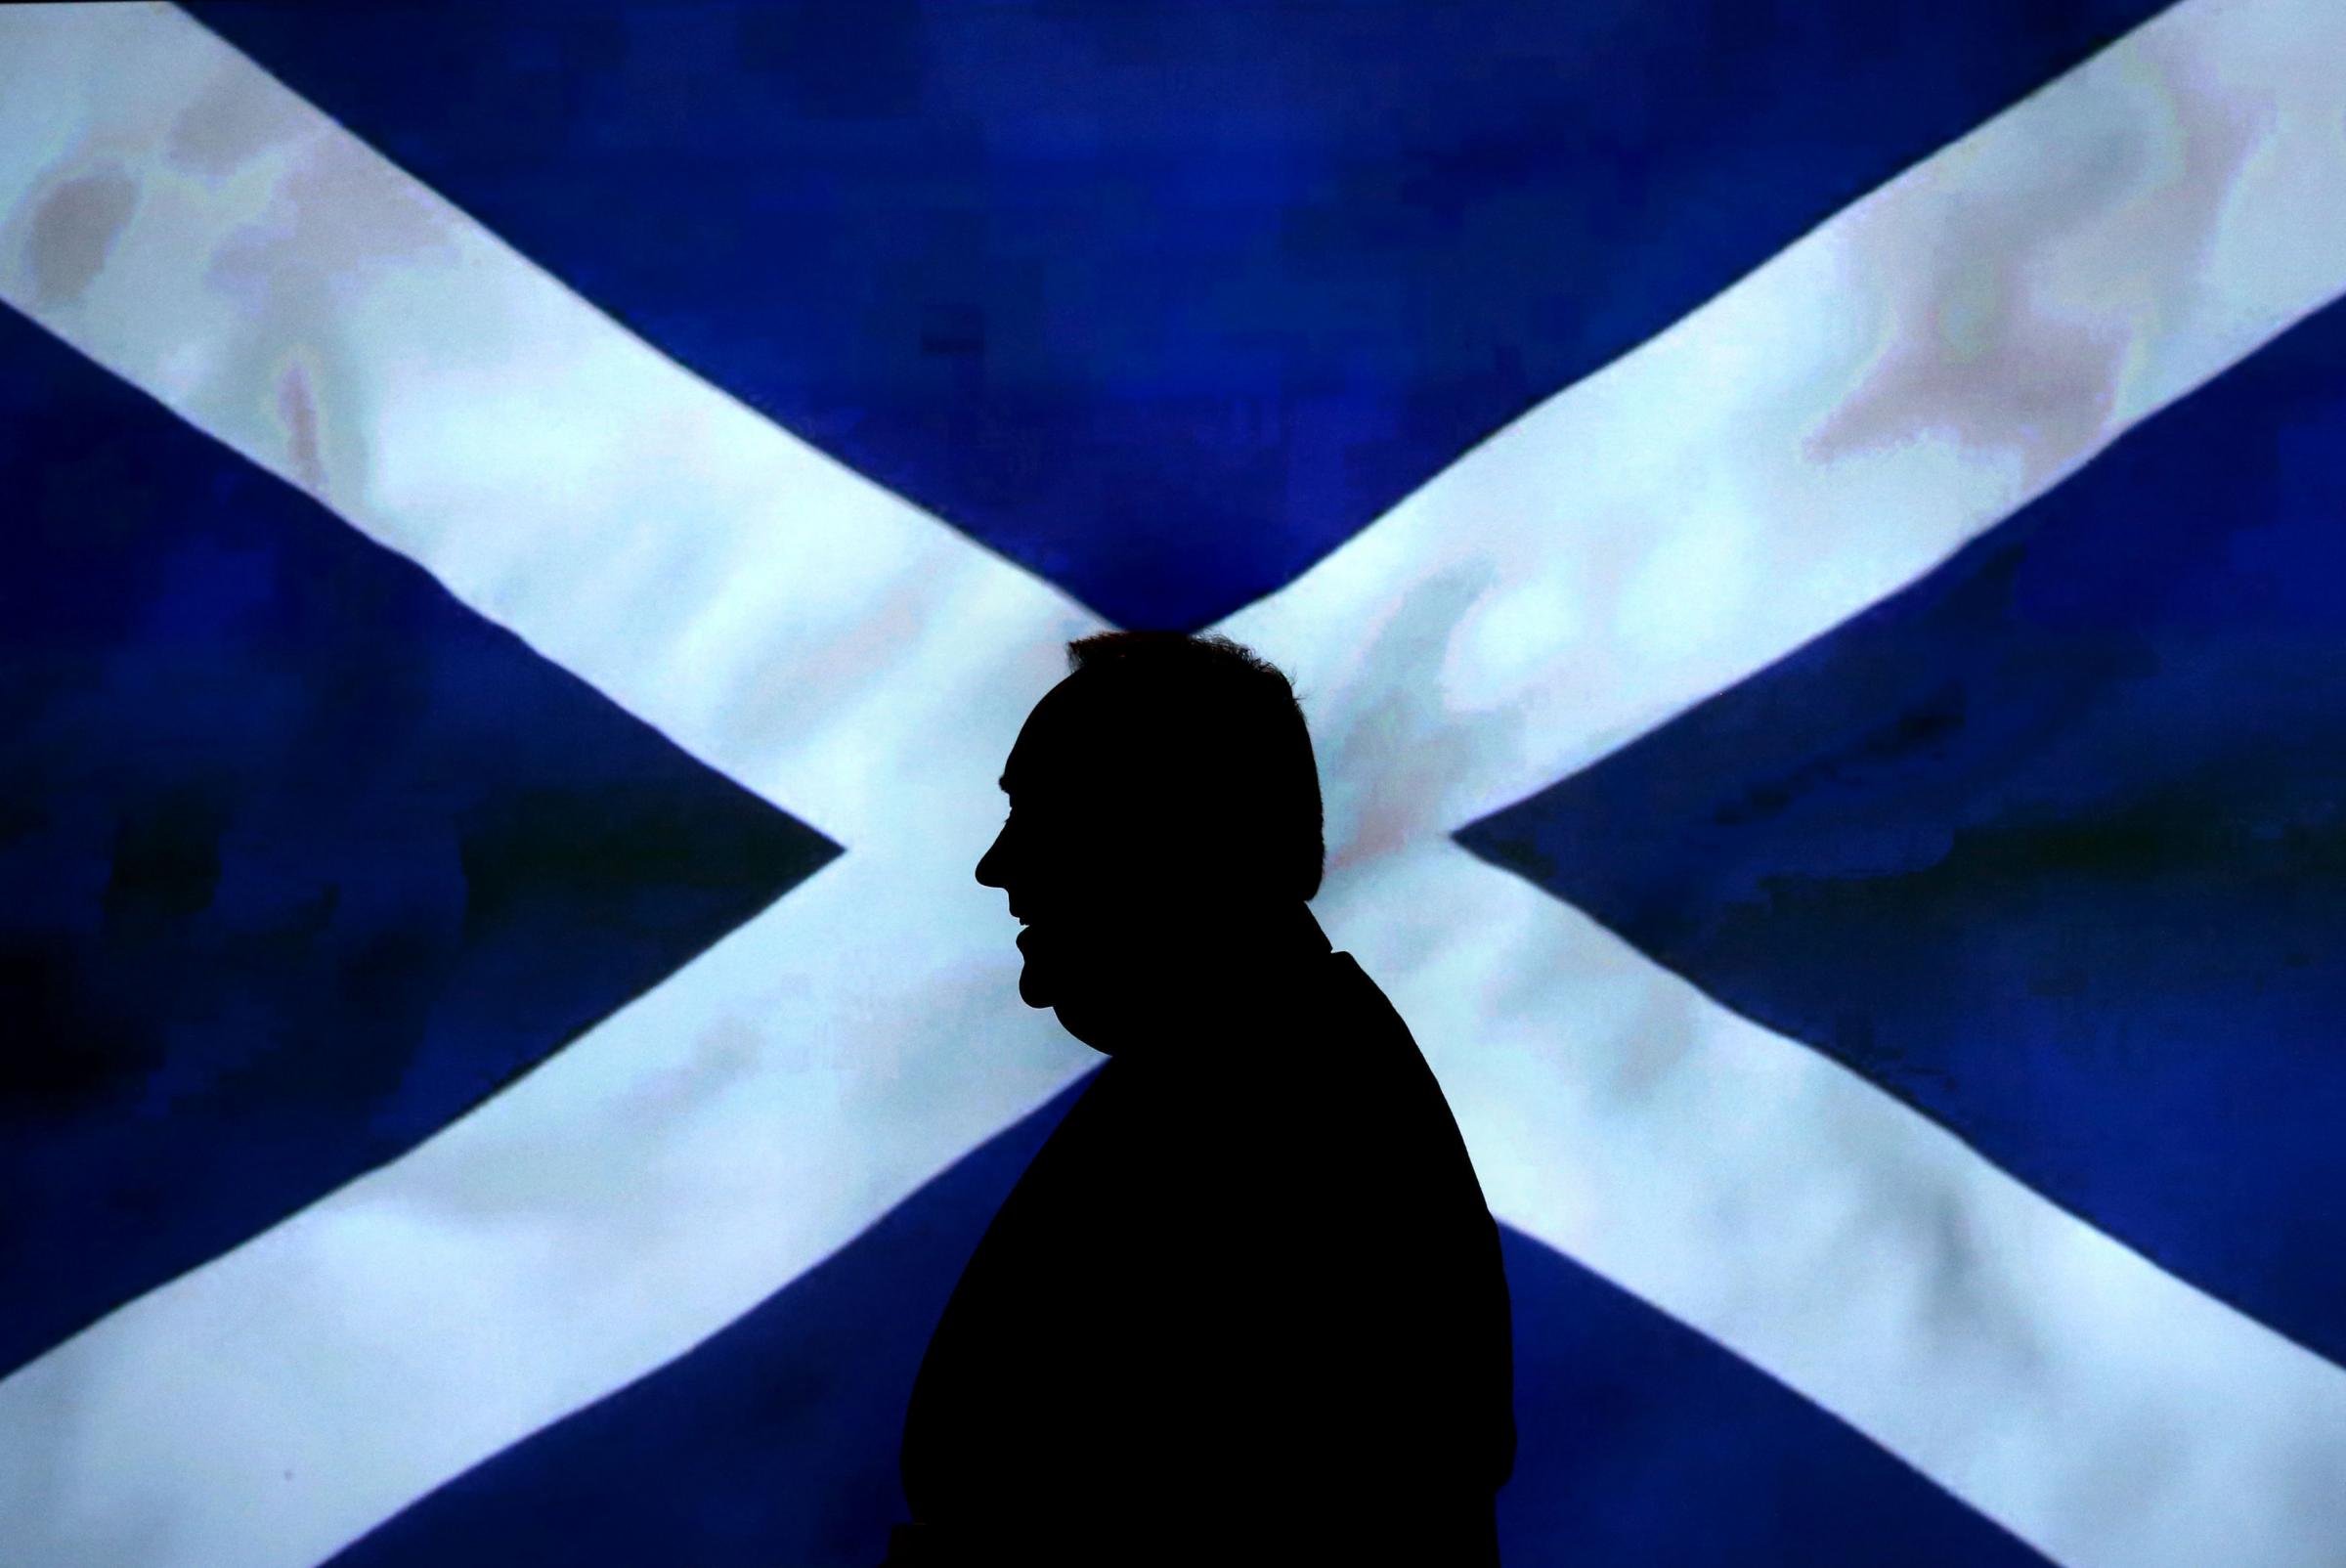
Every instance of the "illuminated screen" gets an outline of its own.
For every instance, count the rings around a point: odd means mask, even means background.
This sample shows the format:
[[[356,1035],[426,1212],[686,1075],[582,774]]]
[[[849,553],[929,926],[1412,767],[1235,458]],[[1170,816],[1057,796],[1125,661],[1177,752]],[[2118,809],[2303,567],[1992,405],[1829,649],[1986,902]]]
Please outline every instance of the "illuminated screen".
[[[1223,631],[1291,674],[1316,743],[1328,856],[1315,914],[1405,1018],[1457,1119],[1501,1237],[1513,1316],[1518,1459],[1496,1507],[1508,1565],[2334,1565],[2346,1516],[2346,11],[2330,0],[1432,4],[584,4],[10,6],[0,28],[0,1557],[21,1568],[871,1565],[904,1515],[896,1450],[913,1372],[978,1236],[1101,1059],[1019,996],[1015,921],[971,870],[1002,822],[996,774],[1073,639],[1110,627]]]

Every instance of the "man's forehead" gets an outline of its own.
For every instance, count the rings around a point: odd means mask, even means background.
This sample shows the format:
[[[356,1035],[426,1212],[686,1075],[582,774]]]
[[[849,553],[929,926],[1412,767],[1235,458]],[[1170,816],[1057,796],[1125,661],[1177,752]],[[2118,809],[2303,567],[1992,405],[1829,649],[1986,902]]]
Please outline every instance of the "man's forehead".
[[[1095,686],[1071,675],[1046,694],[1031,711],[1011,751],[997,784],[1008,794],[1040,794],[1069,780],[1069,774],[1113,770],[1118,761],[1129,756],[1141,737],[1133,732],[1130,711],[1102,698]]]

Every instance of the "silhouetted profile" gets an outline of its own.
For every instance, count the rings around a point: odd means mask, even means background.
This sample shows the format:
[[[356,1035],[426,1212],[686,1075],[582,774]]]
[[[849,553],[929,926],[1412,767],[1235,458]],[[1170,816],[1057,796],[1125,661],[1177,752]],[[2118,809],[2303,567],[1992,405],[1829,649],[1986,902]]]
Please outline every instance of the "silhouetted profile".
[[[933,1337],[907,1408],[900,1469],[913,1522],[892,1532],[890,1564],[1497,1563],[1493,1498],[1513,1464],[1509,1311],[1497,1233],[1452,1114],[1406,1025],[1355,960],[1332,946],[1306,905],[1322,880],[1321,798],[1305,720],[1284,675],[1226,638],[1120,632],[1070,644],[1074,673],[1041,699],[1005,767],[1011,816],[976,870],[1022,921],[1021,996],[1109,1058],[1031,1162],[971,1257]]]

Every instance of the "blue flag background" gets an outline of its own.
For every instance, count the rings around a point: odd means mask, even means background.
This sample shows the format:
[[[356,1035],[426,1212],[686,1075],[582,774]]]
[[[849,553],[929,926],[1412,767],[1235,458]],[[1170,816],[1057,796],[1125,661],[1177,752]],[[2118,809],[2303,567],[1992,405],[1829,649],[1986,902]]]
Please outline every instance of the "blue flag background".
[[[1509,423],[1662,333],[1810,231],[2150,20],[2147,0],[1993,0],[1959,8],[1704,3],[1523,6],[194,4],[187,14],[359,140],[680,367],[1111,624],[1201,629],[1282,590]],[[15,502],[0,584],[0,1368],[61,1445],[77,1407],[37,1379],[74,1336],[437,1137],[858,847],[708,762],[410,560],[51,332],[40,313],[91,286],[143,196],[93,163],[28,220],[0,334],[0,472]],[[2331,1375],[2346,1359],[2346,315],[2318,309],[1890,595],[1564,776],[1455,829],[1459,847],[1574,908],[1725,1009],[1826,1057],[1952,1133],[1975,1155]],[[1065,1085],[692,1347],[371,1515],[336,1564],[869,1564],[902,1506],[892,1468],[905,1393],[946,1292],[992,1211],[1075,1091]],[[1556,1245],[1508,1223],[1522,1445],[1499,1518],[1510,1564],[1991,1564],[2084,1560],[2014,1531],[1833,1410]],[[2254,1500],[2262,1561],[2346,1562],[2308,1495],[2339,1478],[2334,1445]],[[288,440],[320,451],[330,378],[296,357],[280,380]],[[27,1468],[0,1497],[45,1542],[80,1504]],[[234,168],[239,127],[176,150],[188,169]],[[102,1560],[184,1561],[162,1523]],[[1324,776],[1404,760],[1323,744]],[[2047,373],[2043,425],[2082,398]],[[639,527],[664,529],[653,472]]]

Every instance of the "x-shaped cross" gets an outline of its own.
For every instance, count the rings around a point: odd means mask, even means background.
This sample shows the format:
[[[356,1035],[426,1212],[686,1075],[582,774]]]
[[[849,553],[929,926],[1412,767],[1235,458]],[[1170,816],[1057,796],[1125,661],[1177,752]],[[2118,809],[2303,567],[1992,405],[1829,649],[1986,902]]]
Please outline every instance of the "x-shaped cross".
[[[706,762],[846,846],[847,853],[505,1092],[410,1154],[123,1309],[0,1384],[0,1530],[28,1565],[310,1564],[491,1454],[678,1356],[840,1247],[949,1162],[1067,1085],[1092,1058],[1017,999],[1006,913],[970,871],[996,825],[992,780],[1021,719],[1096,619],[1057,590],[797,440],[643,344],[173,9],[16,10],[0,22],[0,296],[248,458],[297,485]],[[1893,590],[2346,286],[2346,16],[2326,0],[2191,0],[1839,215],[1641,348],[1523,415],[1283,589],[1220,626],[1295,673],[1320,749],[1331,856],[1319,913],[1410,1020],[1462,1123],[1495,1212],[1781,1378],[2064,1564],[2311,1563],[2346,1533],[2346,1375],[2054,1206],[1862,1078],[1727,1010],[1547,893],[1462,851],[1454,831],[1572,772]],[[83,278],[39,271],[27,250],[87,180],[136,187]],[[228,163],[181,158],[190,125],[233,131]],[[1994,302],[1959,338],[1956,304]],[[284,1481],[290,1455],[336,1457]]]

